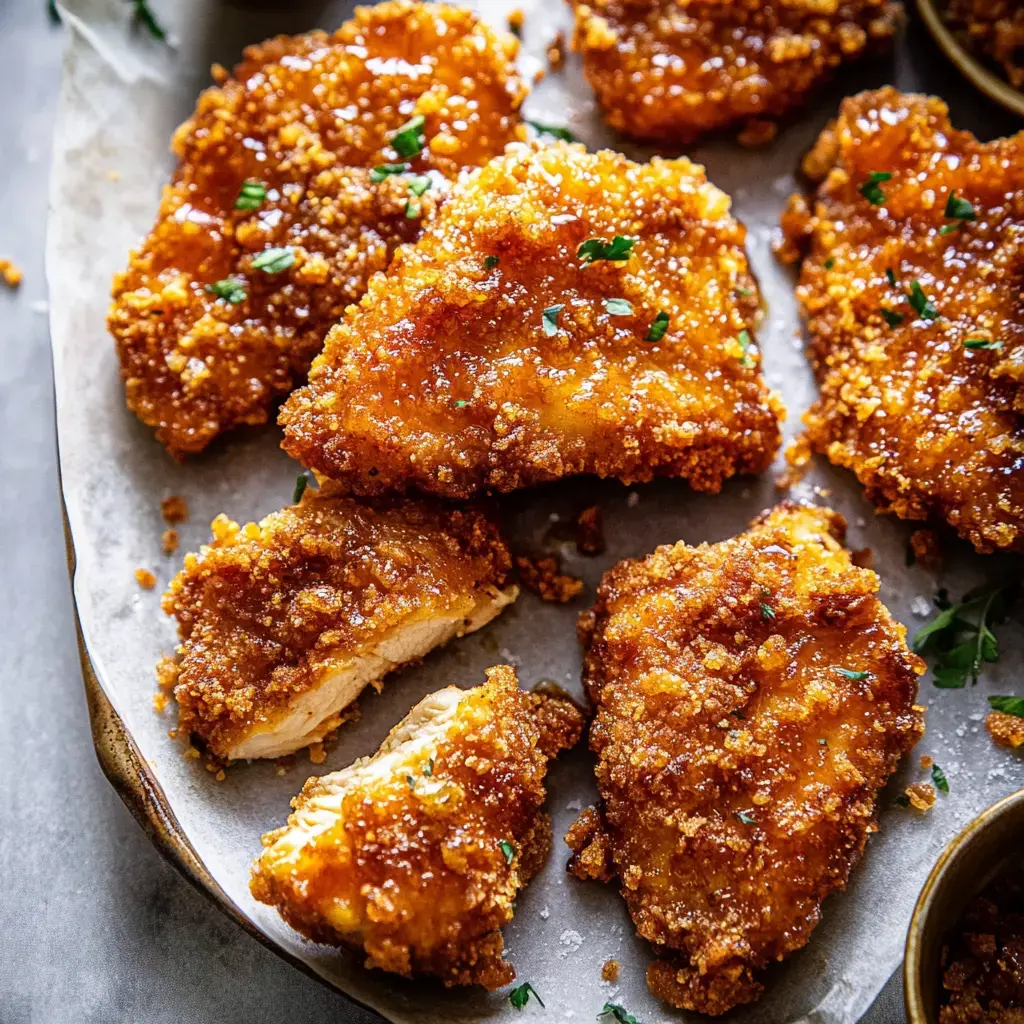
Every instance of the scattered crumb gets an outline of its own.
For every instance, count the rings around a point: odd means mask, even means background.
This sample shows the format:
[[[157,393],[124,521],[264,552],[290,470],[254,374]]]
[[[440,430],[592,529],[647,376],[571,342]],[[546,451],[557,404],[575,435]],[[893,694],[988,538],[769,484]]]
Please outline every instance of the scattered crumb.
[[[326,759],[326,752],[322,742],[317,742],[309,745],[308,749],[310,762],[314,764],[322,764]]]
[[[505,663],[513,667],[519,667],[521,664],[521,659],[514,655],[507,647],[501,647],[498,651],[499,656],[503,661]]]
[[[106,173],[107,179],[111,182],[115,182],[119,181],[121,176],[119,171],[115,169],[109,169]]]
[[[914,615],[920,618],[926,618],[930,616],[933,610],[932,605],[928,598],[922,595],[916,595],[911,602],[911,609]]]
[[[161,689],[170,690],[174,687],[180,670],[178,664],[173,657],[165,655],[156,663],[155,672],[158,684]]]
[[[276,775],[283,776],[287,773],[288,769],[284,766],[278,765],[276,768]]]
[[[993,740],[1001,745],[1016,749],[1024,745],[1024,718],[999,711],[993,711],[987,717],[985,721],[986,728]]]
[[[552,556],[536,558],[517,556],[515,560],[519,569],[521,581],[526,588],[536,593],[545,601],[560,603],[565,603],[577,597],[583,592],[584,585],[582,580],[560,573],[560,560]]]
[[[851,560],[855,566],[862,568],[871,568],[873,561],[873,551],[869,546],[861,549],[857,549],[851,552]]]
[[[171,527],[163,532],[161,540],[161,545],[165,554],[170,555],[174,554],[178,548],[180,539],[178,531]]]
[[[801,482],[810,465],[812,454],[810,441],[805,432],[795,438],[786,448],[784,454],[788,467],[776,481],[775,485],[777,490],[783,491],[791,489]]]
[[[939,571],[942,566],[942,555],[939,536],[935,530],[929,529],[917,529],[910,535],[910,544],[916,563],[930,571]]]
[[[742,147],[749,148],[760,148],[771,142],[778,133],[778,125],[774,122],[762,119],[752,118],[745,125],[738,135],[737,140]]]
[[[606,547],[602,526],[600,506],[594,505],[583,510],[577,518],[576,524],[577,530],[576,545],[579,552],[585,555],[597,555],[603,553]]]
[[[169,704],[170,699],[167,693],[161,690],[159,690],[152,695],[152,700],[154,709],[158,714],[163,712]]]
[[[0,258],[0,273],[6,285],[11,288],[17,288],[21,283],[23,279],[23,273],[19,267],[10,259]]]
[[[564,63],[565,57],[565,37],[563,31],[558,31],[549,44],[547,50],[547,58],[549,67],[553,70],[557,70],[561,68]]]
[[[183,756],[188,759],[199,759],[201,755],[199,750],[193,746],[189,745],[183,752]]]
[[[147,569],[143,568],[139,568],[135,570],[135,578],[140,587],[146,590],[151,590],[155,587],[157,580],[155,575]]]
[[[183,497],[177,495],[173,495],[166,498],[161,501],[161,510],[164,520],[171,525],[176,525],[185,522],[189,516],[189,510],[187,502]]]
[[[550,911],[548,906],[544,906],[539,912],[540,917],[546,921],[550,916]]]
[[[215,780],[219,782],[224,780],[226,776],[223,767],[216,772],[214,776]]]
[[[582,935],[578,932],[572,929],[566,929],[561,934],[559,938],[560,944],[565,948],[559,951],[559,957],[565,957],[571,953],[575,953],[582,945],[584,940]]]
[[[540,67],[533,73],[533,83],[536,87],[546,76],[546,69]]]
[[[926,770],[930,769],[934,765],[934,761],[932,757],[928,755],[922,755],[920,759],[920,765],[922,769]]]
[[[230,76],[228,71],[222,64],[214,62],[210,68],[210,73],[214,82],[219,85],[223,85]]]
[[[936,801],[936,790],[932,785],[924,783],[917,783],[906,787],[905,794],[911,806],[922,812],[928,811]]]
[[[601,971],[602,980],[609,982],[615,982],[618,978],[620,967],[619,962],[613,959],[609,959],[604,964]]]
[[[517,38],[521,37],[523,27],[525,20],[525,13],[520,7],[510,12],[507,18],[507,24],[509,29]]]
[[[275,760],[278,775],[283,775],[295,765],[296,755],[294,754],[283,755]]]

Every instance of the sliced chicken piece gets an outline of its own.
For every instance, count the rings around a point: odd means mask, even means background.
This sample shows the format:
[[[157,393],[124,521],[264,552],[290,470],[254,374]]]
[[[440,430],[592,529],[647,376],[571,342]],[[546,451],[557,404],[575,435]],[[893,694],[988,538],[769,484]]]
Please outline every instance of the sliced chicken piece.
[[[257,900],[276,907],[289,924],[314,941],[363,949],[367,965],[407,976],[431,973],[448,985],[480,984],[491,990],[512,981],[516,972],[504,960],[501,927],[511,919],[517,893],[538,870],[550,847],[550,820],[540,809],[545,797],[543,782],[549,759],[577,742],[583,717],[568,699],[519,690],[513,669],[503,666],[488,670],[486,684],[467,691],[450,686],[424,698],[390,734],[376,754],[335,773],[309,780],[295,801],[287,825],[263,836],[264,851],[254,864],[251,889]]]
[[[180,669],[175,690],[181,728],[199,735],[214,754],[228,759],[282,756],[321,739],[340,724],[344,712],[368,683],[377,686],[388,672],[421,658],[437,646],[482,627],[516,599],[518,588],[507,581],[511,557],[495,523],[481,510],[418,500],[363,502],[309,492],[302,502],[242,528],[222,515],[213,522],[214,542],[186,560],[164,599],[164,610],[177,618],[182,639]]]

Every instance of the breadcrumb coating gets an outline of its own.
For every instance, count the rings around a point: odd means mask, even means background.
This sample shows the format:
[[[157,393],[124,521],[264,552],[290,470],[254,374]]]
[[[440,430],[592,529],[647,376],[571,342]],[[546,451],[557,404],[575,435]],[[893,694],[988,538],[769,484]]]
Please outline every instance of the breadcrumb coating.
[[[582,146],[558,143],[545,147],[511,145],[505,155],[462,179],[418,243],[399,250],[387,274],[375,276],[364,299],[332,330],[304,388],[295,391],[281,411],[285,449],[317,472],[360,494],[412,487],[450,497],[465,497],[484,487],[506,491],[582,472],[637,482],[659,476],[683,476],[697,489],[714,492],[734,473],[763,471],[779,445],[780,402],[765,388],[752,329],[760,303],[744,250],[745,230],[729,213],[730,198],[706,181],[703,169],[685,159],[638,164],[610,151],[587,153]],[[618,237],[626,258],[586,260],[585,253]],[[661,315],[663,338],[647,341]]]
[[[992,711],[986,718],[986,728],[993,740],[1002,745],[1014,749],[1021,747],[1024,743],[1024,718],[1014,715],[999,711]]]
[[[951,126],[946,105],[939,100],[886,88],[847,99],[804,162],[809,177],[821,182],[811,203],[795,195],[783,219],[786,259],[804,252],[797,295],[804,308],[810,336],[810,355],[822,396],[805,417],[812,444],[836,464],[853,470],[879,509],[907,519],[944,519],[983,553],[1001,549],[1024,550],[1024,249],[1024,133],[985,143]]]
[[[392,732],[374,757],[361,759],[345,770],[306,782],[286,826],[263,836],[264,851],[254,865],[251,888],[256,899],[276,907],[290,925],[314,941],[363,949],[367,965],[403,975],[436,975],[447,985],[480,984],[491,990],[513,981],[516,972],[503,958],[502,926],[512,919],[516,895],[542,865],[550,847],[550,819],[541,811],[548,760],[578,741],[583,716],[568,700],[520,691],[513,668],[502,666],[488,670],[486,684],[465,692],[452,686],[424,698]]]
[[[902,17],[902,4],[888,0],[779,0],[569,0],[575,8],[574,48],[582,54],[585,74],[611,127],[637,139],[678,143],[690,142],[703,133],[727,126],[744,125],[747,143],[769,141],[773,133],[761,118],[777,117],[797,106],[842,64],[888,44]]]
[[[1024,88],[1024,7],[1019,0],[949,0],[943,11],[944,18],[967,46],[992,60],[1015,89]]]
[[[412,649],[411,637],[426,648],[482,626],[516,597],[516,587],[507,585],[511,557],[495,523],[480,510],[411,499],[364,503],[309,491],[300,503],[242,527],[220,515],[213,522],[214,541],[189,556],[164,597],[163,609],[177,619],[182,641],[175,695],[179,705],[179,729],[200,735],[213,753],[221,757],[276,756],[313,742],[338,725],[341,713],[367,682],[377,684],[386,672],[427,652]]]
[[[575,854],[569,866],[580,878],[617,876],[639,934],[653,944],[660,958],[647,970],[651,992],[675,1006],[715,1015],[760,996],[759,971],[807,943],[827,894],[843,887],[873,830],[877,792],[923,732],[922,709],[913,704],[923,662],[906,648],[905,632],[877,599],[877,574],[853,565],[841,543],[846,523],[834,511],[785,503],[756,519],[748,532],[717,544],[663,546],[643,560],[621,562],[604,576],[595,609],[581,618],[585,685],[597,712],[590,734],[602,807],[585,812],[566,838]]]
[[[525,132],[517,114],[528,89],[513,66],[518,44],[511,36],[496,35],[467,10],[449,5],[395,0],[360,9],[332,35],[281,36],[246,49],[241,65],[201,95],[194,115],[178,129],[172,143],[180,164],[163,197],[153,231],[115,281],[108,325],[116,340],[128,405],[176,457],[199,451],[224,429],[266,421],[271,405],[303,378],[330,325],[361,296],[371,275],[386,266],[397,244],[415,239],[448,184],[464,167],[481,165]],[[423,150],[409,157],[395,149],[395,134],[417,116],[423,116]],[[286,247],[293,261],[282,269],[260,269],[258,256]],[[385,164],[407,165],[408,170],[374,181],[370,169]],[[255,197],[240,210],[235,204],[246,182],[256,183]],[[419,199],[409,189],[414,176],[429,176],[430,187]],[[233,282],[224,299],[207,290],[218,282]]]

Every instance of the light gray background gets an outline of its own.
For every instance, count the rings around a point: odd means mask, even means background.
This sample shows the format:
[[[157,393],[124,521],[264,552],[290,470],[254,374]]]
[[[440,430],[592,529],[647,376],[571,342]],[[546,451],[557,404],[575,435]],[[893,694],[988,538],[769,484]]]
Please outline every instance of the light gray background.
[[[13,257],[26,273],[18,292],[0,291],[0,582],[4,599],[0,633],[0,1024],[31,1022],[245,1022],[342,1020],[369,1024],[370,1016],[284,963],[227,920],[160,858],[103,777],[92,749],[73,630],[57,482],[43,256],[49,143],[58,83],[62,29],[49,23],[44,0],[0,0],[0,257]],[[863,1024],[894,1024],[903,1020],[901,987],[894,977]],[[929,41],[916,34],[911,43],[917,60],[939,60]]]

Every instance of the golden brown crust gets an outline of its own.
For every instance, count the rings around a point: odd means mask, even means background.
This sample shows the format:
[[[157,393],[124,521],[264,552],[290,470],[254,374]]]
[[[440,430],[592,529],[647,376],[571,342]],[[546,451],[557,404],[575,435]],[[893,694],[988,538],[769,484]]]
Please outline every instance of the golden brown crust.
[[[1024,88],[1024,7],[1019,0],[949,0],[943,11],[943,16],[968,47],[990,58],[1000,69],[1014,89]]]
[[[254,866],[251,888],[256,899],[275,906],[292,926],[315,941],[360,946],[366,953],[368,965],[404,975],[433,974],[449,985],[477,983],[491,990],[512,981],[516,973],[502,958],[503,940],[499,929],[512,918],[515,896],[542,864],[550,843],[550,820],[541,812],[548,759],[578,740],[583,716],[565,700],[519,691],[511,667],[490,668],[487,684],[462,694],[453,718],[440,737],[401,759],[390,772],[372,776],[365,761],[346,771],[362,771],[356,782],[346,781],[344,772],[309,781],[294,803],[288,826],[264,836],[265,850]],[[297,844],[306,812],[318,815],[317,834]],[[411,719],[441,691],[427,698],[409,715]],[[320,802],[323,797],[332,802],[328,818]]]
[[[632,481],[667,475],[685,477],[697,489],[716,491],[731,474],[764,470],[779,444],[778,403],[764,385],[752,330],[759,303],[744,249],[745,229],[729,215],[729,198],[707,182],[702,169],[684,159],[638,165],[618,154],[559,143],[540,149],[519,145],[462,181],[416,245],[400,249],[387,275],[375,277],[365,298],[329,335],[306,386],[293,394],[282,410],[286,449],[313,469],[359,494],[411,487],[462,498],[485,486],[503,491],[586,472]],[[584,240],[636,237],[629,260],[586,263],[576,254]],[[643,340],[660,310],[669,314],[669,328],[660,342]],[[614,297],[632,303],[632,315],[612,315],[603,304]],[[543,312],[562,305],[554,333],[545,333]]]
[[[528,90],[513,66],[517,45],[512,37],[496,35],[467,10],[448,5],[396,0],[362,8],[331,37],[322,32],[273,39],[248,48],[234,75],[202,93],[194,115],[176,132],[173,148],[181,163],[164,193],[154,230],[115,283],[108,325],[116,340],[129,405],[175,456],[201,450],[223,429],[266,421],[270,405],[304,376],[330,325],[363,294],[370,275],[385,268],[396,245],[414,239],[435,208],[437,190],[464,167],[481,165],[523,133],[517,111]],[[400,160],[389,140],[415,113],[426,116],[423,153],[408,161],[412,173],[437,175],[420,201],[423,217],[407,218],[408,176],[391,176],[376,184],[368,177],[371,167]],[[252,258],[269,248],[292,246],[295,264],[273,275],[252,267]],[[270,190],[257,211],[233,209],[245,181],[260,181]],[[236,304],[207,293],[205,286],[233,277],[241,281],[248,298]]]
[[[782,221],[792,256],[806,250],[797,293],[809,322],[810,354],[822,394],[805,418],[812,443],[835,463],[853,470],[879,509],[910,519],[945,519],[980,551],[1024,550],[1024,297],[1024,133],[986,143],[951,127],[946,106],[938,99],[900,93],[888,88],[848,98],[805,162],[807,172],[821,183],[811,207],[798,196]],[[937,320],[921,318],[906,297],[916,280],[939,313]],[[860,191],[874,171],[893,175],[878,185],[884,200],[875,206]],[[964,221],[945,216],[950,196],[970,203],[977,219]],[[880,310],[903,320],[889,325]]]
[[[484,595],[504,586],[512,562],[496,523],[480,510],[421,500],[362,502],[307,491],[302,502],[241,528],[221,515],[213,522],[214,542],[189,556],[164,598],[164,611],[176,617],[182,639],[180,670],[175,688],[181,731],[198,733],[214,752],[223,756],[254,729],[273,722],[296,696],[312,689],[344,651],[354,656],[411,619],[444,613],[475,593]]]
[[[747,142],[770,141],[773,126],[757,119],[780,115],[801,104],[811,89],[833,74],[838,65],[888,44],[902,16],[902,5],[888,0],[781,0],[570,0],[575,9],[574,48],[582,53],[586,75],[612,128],[632,137],[665,142],[687,142],[708,131],[735,124],[748,123]]]
[[[912,704],[923,663],[906,648],[904,630],[877,600],[878,576],[854,565],[840,542],[846,524],[830,510],[784,504],[756,520],[747,533],[715,545],[661,547],[644,560],[621,562],[604,576],[593,618],[581,624],[587,646],[583,677],[597,713],[591,732],[603,817],[592,810],[571,833],[572,868],[585,878],[617,874],[639,934],[653,943],[662,958],[647,974],[653,992],[675,1005],[715,1015],[756,997],[762,988],[756,972],[807,943],[826,895],[843,886],[872,829],[877,792],[923,731],[922,710]]]
[[[999,711],[992,711],[986,718],[986,728],[993,740],[1001,745],[1016,749],[1024,745],[1024,718]]]

